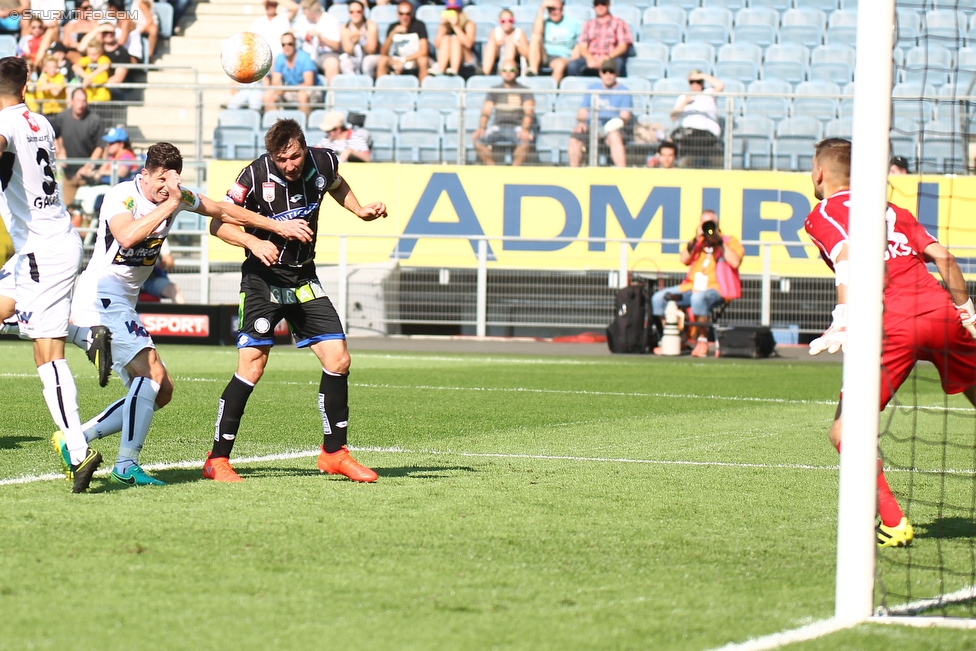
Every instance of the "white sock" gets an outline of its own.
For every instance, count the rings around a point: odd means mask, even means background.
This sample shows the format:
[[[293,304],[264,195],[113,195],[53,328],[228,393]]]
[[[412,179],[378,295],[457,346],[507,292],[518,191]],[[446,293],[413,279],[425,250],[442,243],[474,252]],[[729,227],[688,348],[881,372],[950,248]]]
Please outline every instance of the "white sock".
[[[79,327],[69,323],[67,341],[84,351],[88,350],[90,343],[90,328],[86,327]]]
[[[80,464],[86,456],[88,445],[82,430],[77,402],[77,392],[74,380],[66,361],[62,358],[42,365],[37,369],[43,385],[43,396],[54,421],[65,437],[72,464]]]
[[[124,398],[116,401],[111,404],[96,417],[84,423],[82,427],[86,441],[91,441],[102,438],[121,431],[123,422],[122,409],[125,400]]]
[[[142,376],[134,379],[123,405],[122,412],[122,433],[118,458],[115,469],[120,472],[125,472],[138,461],[138,457],[144,445],[155,409],[155,400],[161,385],[150,379]]]

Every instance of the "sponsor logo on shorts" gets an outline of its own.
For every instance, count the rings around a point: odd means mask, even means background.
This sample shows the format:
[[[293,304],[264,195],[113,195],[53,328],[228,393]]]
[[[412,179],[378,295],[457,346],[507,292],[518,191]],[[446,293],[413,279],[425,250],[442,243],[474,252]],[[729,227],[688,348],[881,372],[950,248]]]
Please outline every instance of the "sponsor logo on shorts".
[[[27,312],[19,310],[15,310],[18,322],[26,324],[30,322],[33,312]]]
[[[247,194],[247,188],[236,182],[235,182],[228,191],[227,195],[234,203],[243,203]]]
[[[269,320],[262,317],[255,320],[254,327],[257,332],[263,334],[269,331],[271,326]]]
[[[147,331],[155,336],[205,337],[209,337],[209,316],[205,315],[157,314],[140,314]]]
[[[2,280],[12,275],[11,273],[6,271],[7,270],[0,269],[0,280]]]
[[[149,333],[146,328],[137,321],[126,321],[126,327],[129,334],[134,334],[140,337],[149,337]]]
[[[242,347],[246,346],[249,340],[249,339],[246,334],[241,334],[238,339],[238,347]]]

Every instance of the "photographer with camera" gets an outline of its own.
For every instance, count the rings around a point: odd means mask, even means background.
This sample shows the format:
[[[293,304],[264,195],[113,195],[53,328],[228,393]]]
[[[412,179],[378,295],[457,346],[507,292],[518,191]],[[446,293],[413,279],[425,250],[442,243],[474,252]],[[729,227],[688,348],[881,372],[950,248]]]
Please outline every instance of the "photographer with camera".
[[[695,237],[680,252],[681,263],[690,266],[685,280],[678,285],[665,288],[653,294],[651,299],[653,316],[660,318],[664,317],[666,298],[668,294],[681,295],[677,306],[684,309],[690,307],[695,322],[709,321],[710,311],[725,301],[720,290],[720,282],[717,270],[719,261],[727,263],[733,270],[737,270],[744,255],[744,248],[734,236],[721,234],[718,215],[712,210],[703,210]],[[688,337],[698,339],[691,355],[695,357],[705,357],[708,353],[707,333],[703,328],[691,327]]]

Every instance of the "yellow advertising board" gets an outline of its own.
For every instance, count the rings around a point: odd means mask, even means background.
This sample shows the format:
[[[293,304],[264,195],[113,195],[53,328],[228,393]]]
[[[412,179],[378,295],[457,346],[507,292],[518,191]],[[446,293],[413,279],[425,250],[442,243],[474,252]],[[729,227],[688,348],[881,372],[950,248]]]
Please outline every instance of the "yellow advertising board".
[[[363,223],[330,199],[325,201],[319,219],[318,263],[335,264],[338,256],[338,235],[347,235],[347,262],[351,264],[395,260],[412,267],[476,267],[477,259],[476,237],[488,237],[490,266],[515,269],[617,270],[621,265],[621,240],[632,240],[626,244],[627,267],[673,271],[685,269],[678,260],[679,242],[663,243],[659,240],[686,241],[694,235],[702,209],[714,209],[720,216],[722,231],[749,243],[742,273],[762,273],[759,242],[770,242],[773,273],[797,276],[822,276],[829,273],[804,232],[804,220],[816,203],[808,173],[703,170],[531,168],[378,164],[345,164],[340,170],[362,204],[381,200],[388,206],[389,218]],[[976,179],[939,177],[892,177],[890,200],[919,214],[922,222],[946,244],[976,246],[976,232],[964,226],[976,199]],[[245,164],[231,161],[212,161],[209,168],[209,196],[221,199]],[[213,239],[210,245],[210,261],[241,260],[242,252]]]

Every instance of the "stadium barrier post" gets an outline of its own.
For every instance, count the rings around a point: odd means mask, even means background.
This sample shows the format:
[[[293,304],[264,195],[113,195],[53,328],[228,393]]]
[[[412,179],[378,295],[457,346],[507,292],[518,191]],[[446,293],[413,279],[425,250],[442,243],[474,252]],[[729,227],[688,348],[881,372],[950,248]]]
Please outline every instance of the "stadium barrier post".
[[[733,125],[735,112],[735,97],[730,96],[726,96],[726,118],[725,127],[723,135],[724,140],[723,167],[726,170],[732,170]]]
[[[456,164],[460,166],[465,164],[466,160],[466,137],[465,114],[467,106],[467,90],[465,87],[460,94],[459,99],[458,125],[457,138]]]
[[[486,334],[487,304],[487,254],[488,244],[486,239],[483,237],[478,240],[478,260],[477,277],[476,300],[476,335],[483,338]]]
[[[599,118],[598,114],[599,100],[599,94],[593,93],[590,97],[589,123],[588,154],[588,166],[594,168],[598,166],[599,156],[598,157],[599,137]]]
[[[210,303],[209,296],[209,276],[210,272],[209,261],[209,230],[201,232],[200,239],[200,299],[199,303],[205,305]]]
[[[617,284],[620,289],[625,288],[628,283],[628,254],[627,250],[628,244],[627,240],[620,242],[620,251],[618,271],[618,280]]]
[[[875,526],[879,415],[881,337],[884,261],[880,253],[886,238],[887,185],[892,78],[892,25],[894,17],[894,0],[876,0],[858,11],[855,76],[858,80],[854,98],[850,212],[849,237],[850,282],[847,294],[848,323],[843,372],[843,445],[840,460],[835,619],[851,623],[863,621],[871,616],[873,607],[876,541]]]
[[[767,244],[761,245],[763,265],[761,293],[761,314],[760,323],[765,326],[769,326],[771,319],[771,246]]]

